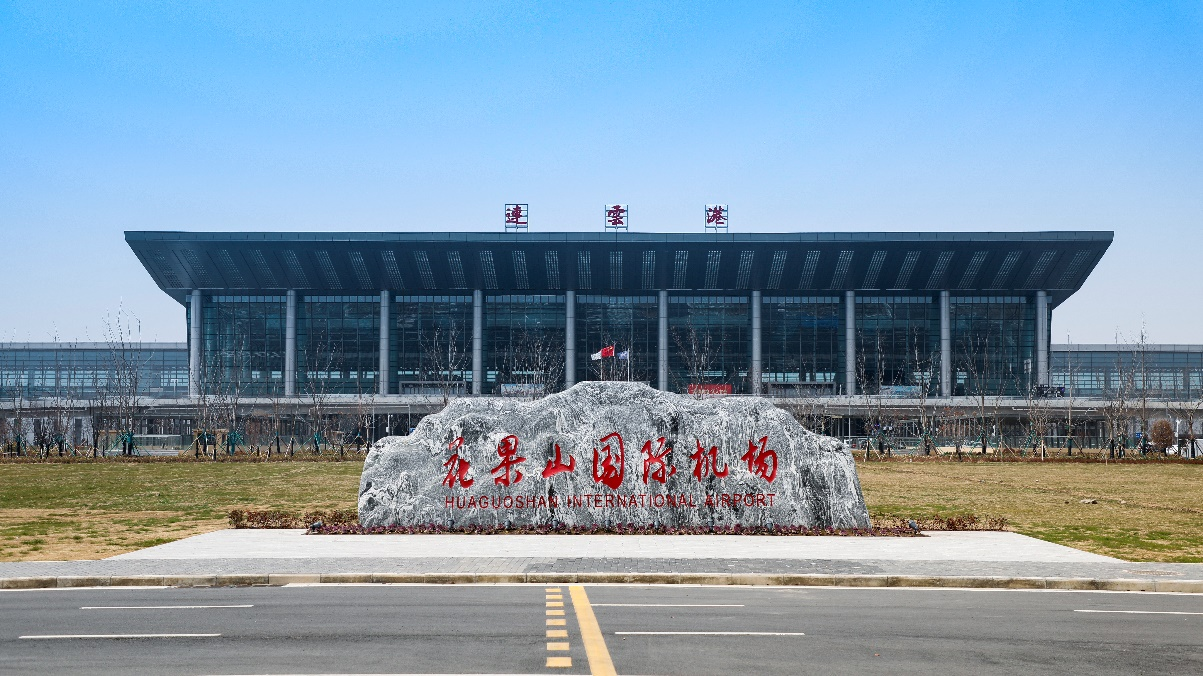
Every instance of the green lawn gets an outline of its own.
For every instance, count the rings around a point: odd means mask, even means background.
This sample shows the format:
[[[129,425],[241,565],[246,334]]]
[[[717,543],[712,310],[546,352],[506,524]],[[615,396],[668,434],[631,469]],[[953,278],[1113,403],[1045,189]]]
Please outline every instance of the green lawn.
[[[100,558],[227,526],[226,512],[234,508],[295,510],[354,509],[362,461],[339,462],[185,462],[40,464],[0,463],[0,561]],[[922,462],[858,462],[863,489],[873,516],[917,517],[967,514],[1007,517],[1015,531],[1090,551],[1140,561],[1203,561],[1203,465],[1161,464],[960,463],[945,459]],[[1097,504],[1081,504],[1081,499],[1097,499]]]

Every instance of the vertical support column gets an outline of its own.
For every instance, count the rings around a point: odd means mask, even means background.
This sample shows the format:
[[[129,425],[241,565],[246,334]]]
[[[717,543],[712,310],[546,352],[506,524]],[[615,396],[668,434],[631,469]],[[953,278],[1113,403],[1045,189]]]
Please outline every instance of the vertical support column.
[[[472,366],[473,372],[472,395],[481,395],[484,377],[483,366],[483,291],[478,289],[473,291],[473,317],[472,340]]]
[[[383,395],[389,394],[390,388],[390,366],[389,362],[390,344],[389,340],[390,332],[390,311],[391,295],[389,291],[380,291],[380,326],[379,345],[378,394]]]
[[[576,291],[567,289],[565,300],[565,344],[566,348],[565,359],[565,389],[571,388],[575,383],[576,346],[575,341],[576,337],[575,326],[575,309]]]
[[[297,290],[289,290],[287,294],[285,340],[284,395],[288,397],[296,396],[297,351],[296,338],[297,308]]]
[[[752,381],[751,394],[760,395],[763,389],[762,378],[762,291],[754,290],[751,296],[751,363],[750,376]]]
[[[940,291],[940,396],[946,398],[952,396],[951,339],[950,298],[950,291]]]
[[[190,312],[189,379],[188,392],[190,397],[194,398],[200,396],[200,383],[202,364],[201,360],[202,340],[202,292],[198,290],[193,290],[190,295]]]
[[[1049,384],[1048,374],[1049,328],[1048,296],[1046,291],[1037,291],[1036,296],[1036,385],[1045,386]]]
[[[854,291],[845,291],[845,394],[852,395],[856,393],[856,355],[855,328],[856,316]]]
[[[668,346],[668,290],[659,290],[659,310],[658,330],[658,390],[669,391]]]

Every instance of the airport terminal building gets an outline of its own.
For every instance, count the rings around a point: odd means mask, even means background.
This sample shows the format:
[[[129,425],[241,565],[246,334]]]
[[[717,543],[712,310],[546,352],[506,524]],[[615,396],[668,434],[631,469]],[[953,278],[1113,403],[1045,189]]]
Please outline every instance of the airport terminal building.
[[[801,396],[877,393],[947,397],[985,392],[1020,396],[1050,382],[1051,311],[1079,289],[1112,242],[1112,232],[947,233],[729,233],[663,234],[626,232],[568,233],[229,233],[127,232],[127,242],[160,289],[179,302],[188,326],[187,361],[189,397],[235,389],[241,397],[303,397],[315,395],[540,394],[592,379],[630,379],[675,392]]]

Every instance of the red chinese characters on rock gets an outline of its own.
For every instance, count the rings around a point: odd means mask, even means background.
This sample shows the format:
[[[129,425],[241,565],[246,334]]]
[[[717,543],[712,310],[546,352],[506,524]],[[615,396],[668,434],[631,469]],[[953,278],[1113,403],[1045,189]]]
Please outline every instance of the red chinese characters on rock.
[[[625,444],[621,433],[612,432],[598,439],[600,447],[593,448],[592,475],[594,482],[618,491],[623,482],[625,474]],[[666,484],[679,470],[672,462],[672,446],[664,436],[645,442],[641,449],[643,483],[655,482]],[[519,438],[513,434],[503,437],[497,446],[498,464],[490,470],[496,485],[509,486],[519,483],[524,477],[520,467],[528,458],[519,455]],[[745,463],[750,474],[771,483],[775,480],[779,467],[779,453],[768,446],[768,436],[763,436],[756,440],[749,440],[747,450],[739,459]],[[706,447],[696,438],[696,451],[688,456],[693,461],[692,476],[700,483],[712,478],[724,478],[731,474],[726,461],[720,462],[718,445]],[[476,479],[470,476],[471,465],[468,459],[460,453],[464,444],[464,437],[458,437],[447,445],[452,456],[442,465],[447,471],[441,484],[449,488],[470,488]],[[541,472],[542,478],[548,479],[563,473],[574,473],[576,466],[575,457],[564,453],[559,444],[553,444],[554,457],[550,458]]]
[[[662,484],[666,483],[668,478],[676,474],[676,467],[668,463],[672,448],[666,446],[666,440],[663,436],[656,440],[657,448],[653,449],[651,440],[645,442],[640,453],[645,456],[643,463],[643,483],[647,484],[649,478]]]
[[[598,440],[603,445],[600,451],[596,448],[593,449],[593,480],[597,483],[601,483],[615,490],[622,484],[625,471],[625,449],[622,436],[615,431]],[[616,441],[618,451],[614,451],[611,441]]]
[[[518,445],[519,441],[517,435],[508,435],[499,442],[496,452],[502,461],[489,471],[494,475],[494,484],[508,486],[520,482],[523,476],[520,470],[515,466],[525,461],[526,458],[518,455]],[[513,468],[513,477],[511,481],[511,468]]]
[[[696,480],[700,482],[711,476],[720,478],[725,477],[729,474],[729,466],[724,461],[722,470],[718,470],[718,446],[710,446],[708,450],[703,448],[700,440],[696,440],[698,449],[690,457],[694,462],[694,468],[692,473]]]
[[[771,483],[777,474],[778,462],[777,451],[767,448],[768,439],[766,435],[760,438],[758,443],[754,441],[749,441],[748,451],[740,458],[747,463],[749,472],[766,480]]]
[[[573,472],[575,468],[575,457],[569,456],[567,465],[562,462],[561,448],[558,444],[554,444],[554,458],[548,461],[547,465],[542,472],[541,476],[546,479],[561,473],[568,472]]]
[[[458,437],[449,444],[449,450],[456,451],[442,467],[448,468],[448,472],[442,483],[449,488],[454,488],[457,484],[465,488],[471,487],[475,480],[467,476],[470,469],[470,462],[458,454],[458,450],[464,443],[463,437]]]

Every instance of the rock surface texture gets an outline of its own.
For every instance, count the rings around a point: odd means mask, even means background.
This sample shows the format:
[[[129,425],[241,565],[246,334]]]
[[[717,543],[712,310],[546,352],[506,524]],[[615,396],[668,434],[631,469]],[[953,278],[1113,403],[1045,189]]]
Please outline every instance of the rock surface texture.
[[[697,398],[657,391],[637,382],[586,382],[534,402],[497,398],[460,398],[442,412],[425,417],[409,436],[384,438],[374,446],[364,465],[358,501],[360,523],[366,527],[438,524],[451,527],[522,525],[604,526],[618,524],[677,527],[737,526],[797,526],[813,528],[867,528],[870,524],[852,456],[843,442],[807,431],[792,416],[763,398]]]

